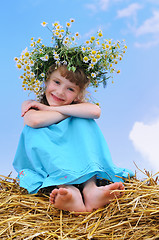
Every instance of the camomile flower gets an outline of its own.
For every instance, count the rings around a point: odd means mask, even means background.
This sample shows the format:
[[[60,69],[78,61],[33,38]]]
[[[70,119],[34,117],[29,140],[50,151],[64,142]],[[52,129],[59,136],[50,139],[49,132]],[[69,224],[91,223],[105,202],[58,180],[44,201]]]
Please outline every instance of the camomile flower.
[[[25,56],[28,57],[29,57],[29,52],[25,52]]]
[[[58,30],[62,27],[59,25],[57,27],[56,25],[56,30]]]
[[[22,67],[22,65],[18,63],[17,65],[16,65],[18,69],[21,69]]]
[[[98,61],[101,57],[100,53],[99,55],[98,53],[96,56],[96,59],[98,59]]]
[[[70,21],[71,22],[75,22],[75,19],[71,18]]]
[[[53,55],[56,55],[57,53],[54,49],[53,51]]]
[[[43,22],[40,24],[44,27],[47,27],[45,26],[49,23],[45,22]]]
[[[34,47],[35,45],[35,43],[31,43],[30,46],[30,47]]]
[[[35,42],[39,43],[43,40],[41,38],[37,38],[39,39]]]
[[[99,32],[98,35],[100,37],[104,36],[103,35],[102,32]]]
[[[44,56],[44,60],[47,61],[49,60],[49,56],[47,54]]]
[[[95,55],[96,53],[96,51],[94,50],[92,50],[92,54]]]
[[[78,32],[76,32],[75,35],[77,37],[79,37],[80,36]]]
[[[59,66],[61,65],[61,64],[59,60],[58,60],[54,63]]]
[[[67,39],[66,41],[65,39],[63,42],[64,45],[67,45],[68,43]]]
[[[58,36],[58,39],[62,39],[63,37],[62,33],[61,35],[60,33]]]
[[[71,23],[67,22],[66,25],[66,27],[70,28],[71,27]]]
[[[58,36],[59,35],[59,31],[55,31],[54,36]]]
[[[43,56],[45,57],[41,57],[39,58],[43,61],[48,61],[49,60],[49,56],[47,55]]]
[[[44,78],[45,77],[45,73],[41,73],[40,76]]]
[[[28,65],[26,65],[26,69],[29,70],[30,70],[30,66]]]
[[[83,47],[81,48],[82,52],[85,52],[87,50],[85,49],[87,48]]]
[[[57,21],[54,23],[52,23],[52,26],[55,27],[59,25],[59,22]]]
[[[58,54],[56,54],[55,53],[54,58],[56,61],[60,60],[60,59]]]
[[[62,63],[62,64],[67,65],[68,64],[67,61],[64,60]]]
[[[89,60],[87,56],[86,55],[83,59],[83,62],[87,63]]]
[[[91,62],[92,64],[96,64],[97,63],[97,59],[96,58],[92,58]]]
[[[90,63],[88,69],[89,70],[93,68],[94,68],[94,64]]]
[[[30,66],[34,66],[34,61],[32,60],[30,60],[29,64]]]
[[[37,92],[39,91],[39,87],[35,87],[34,89],[36,93]]]
[[[96,74],[95,73],[91,73],[91,75],[94,79],[96,76]]]

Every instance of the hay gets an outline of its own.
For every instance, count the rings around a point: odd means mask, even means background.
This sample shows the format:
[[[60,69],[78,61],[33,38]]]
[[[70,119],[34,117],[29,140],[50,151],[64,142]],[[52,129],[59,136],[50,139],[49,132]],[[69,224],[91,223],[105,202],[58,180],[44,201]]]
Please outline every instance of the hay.
[[[99,209],[91,213],[85,213],[77,215],[73,213],[56,209],[51,205],[49,204],[48,197],[44,195],[40,196],[27,194],[25,190],[20,188],[17,181],[9,177],[0,176],[0,239],[23,239],[27,240],[34,239],[110,239],[143,239],[147,240],[154,239],[159,239],[159,186],[157,183],[157,173],[155,177],[156,179],[147,172],[147,179],[143,181],[137,180],[136,177],[126,182],[125,185],[124,195],[119,199],[114,200],[108,205],[105,208]]]

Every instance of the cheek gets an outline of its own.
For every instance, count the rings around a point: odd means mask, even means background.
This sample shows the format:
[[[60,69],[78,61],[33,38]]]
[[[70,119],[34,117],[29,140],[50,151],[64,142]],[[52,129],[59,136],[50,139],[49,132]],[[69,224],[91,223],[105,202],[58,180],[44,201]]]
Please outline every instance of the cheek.
[[[70,99],[73,101],[78,98],[78,94],[76,93],[74,93],[70,95]]]
[[[48,92],[53,90],[55,87],[53,83],[52,82],[48,82],[46,85],[46,89],[45,92],[47,92],[48,94]]]

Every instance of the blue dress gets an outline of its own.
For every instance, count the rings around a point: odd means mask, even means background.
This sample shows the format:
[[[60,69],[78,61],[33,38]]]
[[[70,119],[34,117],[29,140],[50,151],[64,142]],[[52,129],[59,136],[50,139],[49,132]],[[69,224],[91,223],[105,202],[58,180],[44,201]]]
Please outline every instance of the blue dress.
[[[96,123],[93,119],[87,119],[72,117],[70,117],[56,124],[46,127],[35,129],[26,125],[24,128],[20,137],[19,143],[13,164],[14,167],[18,173],[18,177],[20,180],[20,186],[27,189],[29,193],[37,193],[40,188],[65,184],[79,184],[84,182],[94,176],[101,179],[107,179],[113,182],[123,181],[120,177],[127,178],[129,173],[130,177],[134,175],[131,171],[126,169],[117,167],[113,164],[107,144],[101,131]]]

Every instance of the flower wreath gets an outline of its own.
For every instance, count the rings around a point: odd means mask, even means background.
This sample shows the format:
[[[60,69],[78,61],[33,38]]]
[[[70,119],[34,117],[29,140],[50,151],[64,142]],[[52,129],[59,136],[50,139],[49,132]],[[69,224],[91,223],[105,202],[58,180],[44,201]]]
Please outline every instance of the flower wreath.
[[[66,30],[61,26],[59,22],[52,23],[52,30],[48,27],[48,23],[45,22],[41,23],[42,26],[47,28],[52,34],[51,46],[47,46],[42,43],[42,39],[35,40],[32,37],[31,40],[30,49],[26,48],[22,52],[20,57],[13,58],[15,59],[17,68],[23,69],[23,73],[20,77],[23,81],[22,87],[26,90],[33,92],[37,95],[37,100],[43,94],[44,90],[44,83],[46,79],[46,73],[49,67],[53,64],[59,65],[63,64],[67,65],[68,70],[75,72],[77,67],[82,68],[84,72],[90,81],[90,86],[98,87],[101,82],[105,88],[108,79],[113,78],[112,73],[115,72],[120,73],[120,70],[116,70],[115,66],[120,59],[121,61],[127,47],[124,41],[120,42],[121,41],[114,42],[111,40],[106,39],[102,41],[103,35],[101,30],[97,31],[96,36],[91,36],[91,38],[79,46],[76,41],[79,39],[79,33],[77,32],[73,35],[70,31],[71,24],[74,22],[74,18],[69,20],[71,21],[66,23]]]

